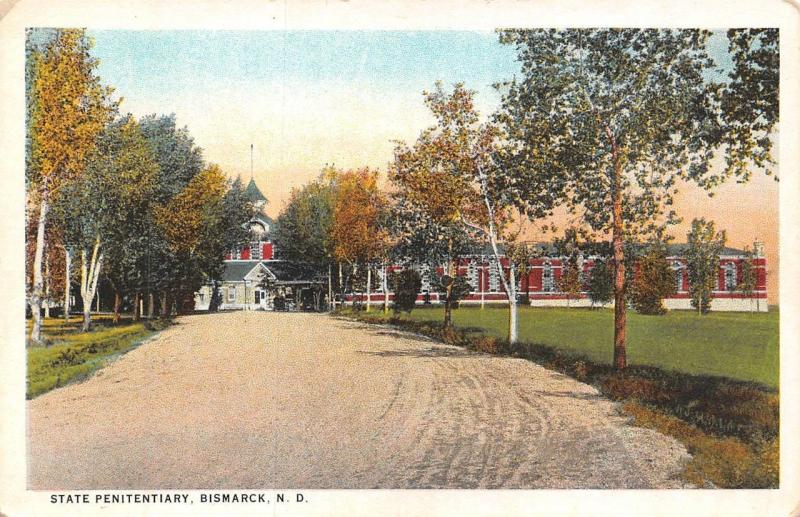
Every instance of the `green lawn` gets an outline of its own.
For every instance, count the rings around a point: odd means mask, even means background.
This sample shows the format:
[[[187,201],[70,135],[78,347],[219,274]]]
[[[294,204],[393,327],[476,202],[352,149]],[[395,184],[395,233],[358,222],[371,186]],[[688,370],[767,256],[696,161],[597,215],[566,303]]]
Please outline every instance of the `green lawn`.
[[[26,396],[30,399],[57,387],[85,378],[114,358],[130,350],[168,324],[166,321],[154,321],[150,323],[123,321],[116,325],[111,324],[109,317],[96,317],[94,330],[86,333],[79,332],[81,322],[80,318],[71,318],[67,324],[61,319],[46,319],[43,328],[43,334],[49,346],[29,346],[27,350],[27,391]]]
[[[628,311],[628,364],[649,365],[687,373],[723,376],[739,380],[759,382],[771,388],[777,388],[779,380],[779,313],[777,307],[770,307],[769,313],[747,313],[717,312],[702,316],[690,311],[672,311],[663,316],[647,316]],[[613,311],[608,309],[544,308],[520,307],[519,332],[521,341],[547,345],[566,351],[585,355],[592,361],[611,364],[613,355]],[[462,307],[453,311],[454,324],[459,327],[480,329],[489,334],[502,338],[507,338],[508,308],[496,307]],[[416,309],[403,317],[419,321],[442,321],[443,308]],[[372,313],[377,316],[381,309]]]

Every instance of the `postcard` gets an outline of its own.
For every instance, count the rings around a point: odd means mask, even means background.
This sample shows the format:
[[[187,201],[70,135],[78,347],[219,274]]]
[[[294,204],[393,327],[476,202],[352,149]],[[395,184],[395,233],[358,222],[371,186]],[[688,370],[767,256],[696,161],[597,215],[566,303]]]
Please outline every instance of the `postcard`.
[[[613,514],[788,515],[797,513],[797,304],[792,298],[797,242],[797,10],[788,4],[707,3],[622,3],[610,14],[601,2],[558,3],[295,2],[55,3],[23,0],[2,7],[4,170],[3,406],[5,410],[0,514],[147,514],[422,515]]]

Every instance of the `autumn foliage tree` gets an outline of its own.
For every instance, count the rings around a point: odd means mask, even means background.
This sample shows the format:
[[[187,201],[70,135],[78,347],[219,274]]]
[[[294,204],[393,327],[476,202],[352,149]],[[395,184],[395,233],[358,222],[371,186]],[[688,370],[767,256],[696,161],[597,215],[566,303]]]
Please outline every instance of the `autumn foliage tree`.
[[[370,299],[372,279],[372,268],[386,256],[388,248],[388,233],[385,222],[387,218],[387,199],[378,187],[378,172],[367,168],[339,172],[337,179],[337,188],[330,229],[330,237],[333,244],[333,255],[335,259],[354,267],[361,265],[366,268],[366,310],[370,310]]]
[[[42,50],[34,50],[28,57],[31,62],[27,100],[29,118],[27,124],[29,154],[26,166],[27,194],[37,204],[37,218],[31,289],[29,298],[33,319],[31,339],[35,344],[41,342],[41,309],[44,296],[43,263],[46,247],[46,230],[50,208],[64,183],[82,174],[86,158],[94,148],[96,137],[101,133],[116,107],[110,100],[111,89],[103,86],[96,73],[97,61],[89,55],[91,44],[84,30],[58,30]]]
[[[184,312],[191,301],[192,294],[216,273],[216,267],[220,265],[225,248],[209,245],[220,238],[220,230],[224,224],[224,198],[227,191],[227,180],[218,165],[211,164],[190,180],[184,189],[165,204],[154,209],[154,221],[164,236],[170,250],[183,265],[182,270],[174,277],[172,285],[180,312]]]
[[[391,179],[404,201],[419,208],[429,218],[443,226],[458,226],[472,234],[475,240],[488,242],[497,263],[502,263],[500,246],[507,225],[514,210],[519,210],[524,217],[545,215],[559,192],[556,188],[546,197],[549,203],[534,203],[526,193],[536,189],[535,185],[515,183],[518,178],[507,159],[508,154],[502,145],[502,136],[497,126],[490,121],[482,122],[474,104],[474,92],[465,88],[462,84],[456,84],[451,92],[446,92],[440,82],[433,92],[424,92],[425,103],[435,117],[436,125],[422,131],[413,146],[399,142],[395,150],[395,157],[391,169]],[[517,284],[515,264],[511,263],[507,275],[501,274],[500,279],[509,302],[509,340],[513,343],[517,338]],[[454,278],[454,256],[451,252],[447,265],[446,276]],[[449,296],[445,296],[445,326],[451,325]]]

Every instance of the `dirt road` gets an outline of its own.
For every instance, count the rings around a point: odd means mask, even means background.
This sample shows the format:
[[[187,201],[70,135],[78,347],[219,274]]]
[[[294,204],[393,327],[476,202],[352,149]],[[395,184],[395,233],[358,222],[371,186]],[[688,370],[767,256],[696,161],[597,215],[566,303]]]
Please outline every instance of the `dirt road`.
[[[680,444],[657,433],[629,426],[593,388],[523,360],[479,355],[388,329],[332,319],[326,315],[250,312],[189,316],[83,383],[58,389],[29,402],[29,486],[36,489],[308,488],[652,488],[681,486],[673,478],[688,456]]]

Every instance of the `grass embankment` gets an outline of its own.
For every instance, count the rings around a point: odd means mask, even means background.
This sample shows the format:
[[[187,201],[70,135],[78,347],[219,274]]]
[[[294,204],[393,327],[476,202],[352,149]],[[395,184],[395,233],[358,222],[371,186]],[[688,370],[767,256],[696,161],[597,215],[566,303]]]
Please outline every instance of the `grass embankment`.
[[[522,307],[520,313],[520,342],[512,347],[502,338],[505,334],[507,309],[462,307],[454,312],[455,331],[444,331],[441,325],[442,309],[417,309],[406,315],[384,315],[379,311],[368,313],[345,310],[340,314],[373,323],[388,323],[457,345],[488,353],[525,358],[593,385],[606,396],[622,403],[621,410],[632,417],[637,425],[656,429],[681,441],[693,456],[682,475],[697,486],[713,485],[728,488],[769,488],[778,486],[779,419],[778,370],[778,310],[765,314],[735,313],[713,313],[702,317],[690,312],[673,311],[664,316],[646,316],[630,313],[628,323],[628,358],[630,366],[621,374],[611,367],[613,335],[613,314],[607,310],[544,308]]]
[[[109,317],[93,317],[94,328],[90,332],[80,333],[81,318],[71,318],[68,323],[61,319],[46,319],[42,328],[46,346],[29,346],[27,350],[27,382],[26,397],[30,399],[68,383],[83,380],[113,359],[129,351],[154,334],[171,323],[165,319],[134,323],[124,318],[119,324],[113,324]]]

